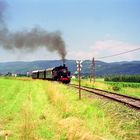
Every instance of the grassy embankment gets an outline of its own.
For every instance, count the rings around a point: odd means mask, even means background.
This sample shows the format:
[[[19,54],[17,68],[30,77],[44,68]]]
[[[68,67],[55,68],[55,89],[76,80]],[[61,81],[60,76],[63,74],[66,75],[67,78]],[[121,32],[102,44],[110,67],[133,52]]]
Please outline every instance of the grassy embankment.
[[[96,79],[96,81],[94,84],[93,80],[91,83],[89,79],[82,79],[81,81],[81,85],[92,87],[93,87],[105,90],[114,92],[122,94],[124,94],[134,97],[140,98],[140,83],[124,82],[109,82],[105,81],[102,79]],[[72,83],[77,84],[78,84],[78,80],[77,79],[73,79],[72,82]]]
[[[8,134],[8,140],[105,140],[132,140],[140,138],[139,128],[140,124],[140,114],[125,107],[116,103],[105,101],[96,98],[88,99],[84,96],[80,102],[78,99],[77,90],[71,89],[64,85],[56,83],[52,83],[47,81],[27,79],[7,79],[1,78],[0,81],[0,140],[3,140],[6,133]]]

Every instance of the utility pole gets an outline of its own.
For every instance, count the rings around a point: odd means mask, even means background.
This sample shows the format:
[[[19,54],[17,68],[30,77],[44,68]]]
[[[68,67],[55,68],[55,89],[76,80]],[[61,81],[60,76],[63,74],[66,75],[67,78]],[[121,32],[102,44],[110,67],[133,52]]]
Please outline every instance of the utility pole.
[[[79,88],[79,100],[81,100],[81,70],[82,64],[81,66],[82,60],[78,60],[76,61],[77,65],[77,70],[78,74]]]
[[[90,83],[91,83],[93,79],[93,82],[95,82],[96,74],[95,69],[96,71],[95,64],[95,58],[93,56],[91,63],[91,68],[90,79]]]
[[[94,56],[92,60],[93,72],[93,81],[95,84],[96,72],[96,67],[95,60]]]

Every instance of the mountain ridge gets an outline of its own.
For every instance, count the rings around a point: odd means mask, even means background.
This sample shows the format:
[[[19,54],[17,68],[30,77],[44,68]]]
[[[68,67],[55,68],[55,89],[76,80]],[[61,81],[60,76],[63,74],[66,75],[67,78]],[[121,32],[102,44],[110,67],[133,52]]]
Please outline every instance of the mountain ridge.
[[[4,62],[0,62],[0,72],[1,74],[5,74],[9,72],[13,73],[26,74],[27,72],[39,69],[46,69],[51,67],[60,66],[58,65],[63,65],[63,62],[60,60],[37,60],[35,61],[18,61]],[[96,63],[96,72],[97,76],[100,75],[100,76],[104,75],[121,74],[131,74],[129,75],[136,74],[140,74],[140,61],[130,61],[112,62],[105,62],[97,60]],[[91,72],[91,61],[89,60],[84,60],[82,64],[83,65],[81,73],[88,76]],[[74,72],[75,74],[76,68],[76,60],[66,60],[66,64],[73,75]]]

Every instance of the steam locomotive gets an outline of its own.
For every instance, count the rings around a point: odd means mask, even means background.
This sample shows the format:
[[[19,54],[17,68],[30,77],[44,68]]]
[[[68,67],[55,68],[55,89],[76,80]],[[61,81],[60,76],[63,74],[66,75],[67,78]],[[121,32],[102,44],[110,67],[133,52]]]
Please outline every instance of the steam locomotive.
[[[42,79],[46,80],[44,79],[48,80],[57,81],[67,84],[70,83],[70,71],[68,71],[68,69],[65,65],[65,63],[63,66],[53,67],[55,68],[50,68],[43,70],[38,70],[32,71],[32,78],[35,79]]]

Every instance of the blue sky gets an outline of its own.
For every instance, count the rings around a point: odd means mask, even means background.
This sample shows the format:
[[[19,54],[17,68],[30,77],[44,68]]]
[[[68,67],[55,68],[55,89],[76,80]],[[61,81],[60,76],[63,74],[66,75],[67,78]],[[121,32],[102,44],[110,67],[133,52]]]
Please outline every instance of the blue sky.
[[[57,30],[61,31],[63,39],[64,39],[68,53],[67,54],[67,59],[92,59],[92,57],[97,58],[122,52],[126,51],[140,47],[140,0],[7,0],[8,6],[5,15],[8,28],[12,31],[16,31],[25,29],[29,29],[35,26],[39,26],[51,32]],[[0,48],[1,55],[0,62],[5,61],[22,60],[29,61],[43,59],[59,59],[59,56],[55,53],[51,53],[44,50],[40,49],[32,53],[28,53],[19,51],[15,52],[11,51],[9,52]],[[140,51],[135,52],[116,57],[101,60],[104,61],[110,62],[113,61],[125,61],[140,60]]]

